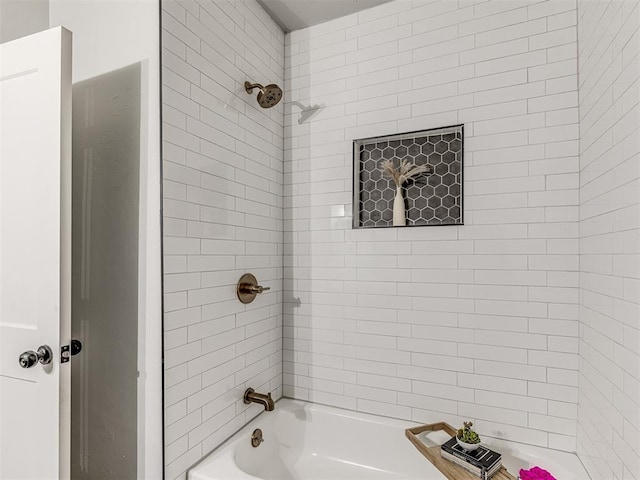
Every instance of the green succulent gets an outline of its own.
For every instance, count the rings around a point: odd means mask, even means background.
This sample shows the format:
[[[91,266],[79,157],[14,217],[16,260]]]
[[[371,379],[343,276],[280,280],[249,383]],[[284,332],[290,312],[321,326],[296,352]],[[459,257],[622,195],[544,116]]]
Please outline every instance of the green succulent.
[[[458,429],[457,434],[457,438],[461,441],[470,444],[476,444],[481,442],[479,435],[472,429],[473,423],[469,421],[470,422],[463,422],[463,428]]]

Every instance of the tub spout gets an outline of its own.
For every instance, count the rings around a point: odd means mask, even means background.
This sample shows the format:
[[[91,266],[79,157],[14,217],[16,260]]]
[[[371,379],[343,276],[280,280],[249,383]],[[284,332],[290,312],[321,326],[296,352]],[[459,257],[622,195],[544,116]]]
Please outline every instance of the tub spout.
[[[266,394],[257,393],[253,388],[249,388],[245,391],[244,398],[244,404],[256,403],[264,406],[266,411],[273,411],[275,407],[274,402],[272,399],[270,392]]]

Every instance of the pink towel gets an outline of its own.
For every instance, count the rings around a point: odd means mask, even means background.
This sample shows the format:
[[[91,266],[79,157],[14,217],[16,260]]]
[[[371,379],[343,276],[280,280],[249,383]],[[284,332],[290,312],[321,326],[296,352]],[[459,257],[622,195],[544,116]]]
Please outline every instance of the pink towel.
[[[521,480],[557,480],[549,472],[541,468],[536,466],[528,470],[521,469],[519,473]]]

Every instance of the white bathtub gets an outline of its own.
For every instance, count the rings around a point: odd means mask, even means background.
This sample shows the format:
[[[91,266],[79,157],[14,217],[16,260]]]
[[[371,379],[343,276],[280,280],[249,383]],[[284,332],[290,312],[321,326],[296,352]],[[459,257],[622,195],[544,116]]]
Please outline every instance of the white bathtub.
[[[295,400],[284,399],[277,402],[275,411],[261,414],[187,473],[189,480],[263,479],[268,480],[373,479],[400,479],[447,480],[413,445],[405,436],[405,429],[416,425],[410,422],[369,415]],[[559,480],[585,480],[589,478],[575,455],[537,447],[491,439],[484,440],[503,455],[503,463],[516,478],[520,469],[538,465],[550,471]],[[258,448],[251,447],[250,436],[257,427],[263,431],[264,441]],[[441,443],[448,438],[443,432],[444,438],[429,438]]]

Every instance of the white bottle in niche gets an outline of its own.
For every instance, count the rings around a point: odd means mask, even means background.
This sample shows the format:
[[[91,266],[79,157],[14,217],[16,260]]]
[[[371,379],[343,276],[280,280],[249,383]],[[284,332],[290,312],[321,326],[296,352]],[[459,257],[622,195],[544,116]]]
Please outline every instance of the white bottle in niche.
[[[404,199],[402,193],[402,187],[398,185],[396,192],[393,205],[393,226],[406,226],[406,215],[405,210]]]

